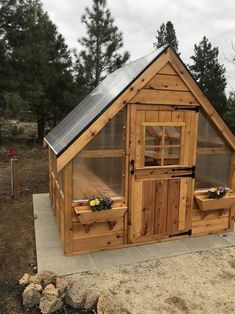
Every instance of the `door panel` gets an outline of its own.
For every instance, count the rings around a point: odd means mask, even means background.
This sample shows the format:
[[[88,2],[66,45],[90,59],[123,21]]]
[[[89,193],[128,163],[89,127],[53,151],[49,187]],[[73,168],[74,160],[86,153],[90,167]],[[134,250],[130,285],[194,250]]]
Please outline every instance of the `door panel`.
[[[155,110],[144,110],[144,106],[136,105],[130,110],[136,111],[132,114],[136,121],[131,121],[130,159],[132,166],[132,171],[130,175],[130,208],[131,214],[129,236],[129,241],[135,243],[135,242],[148,241],[189,231],[191,228],[191,224],[194,178],[193,178],[195,159],[195,152],[197,125],[197,112],[183,110],[179,111]]]
[[[155,206],[154,228],[154,234],[162,234],[166,233],[167,219],[167,194],[168,184],[167,180],[157,180],[155,181],[156,187]]]
[[[146,235],[150,235],[153,234],[154,230],[154,216],[155,196],[155,181],[152,180],[143,182],[142,191],[143,195],[142,206],[142,217],[141,221],[142,223],[141,230],[141,234],[142,236]]]

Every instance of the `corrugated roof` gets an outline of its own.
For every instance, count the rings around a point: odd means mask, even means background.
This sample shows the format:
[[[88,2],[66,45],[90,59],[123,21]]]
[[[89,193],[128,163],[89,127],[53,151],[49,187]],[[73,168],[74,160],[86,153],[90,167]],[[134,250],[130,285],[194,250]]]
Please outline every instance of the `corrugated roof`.
[[[57,156],[61,155],[94,121],[114,102],[143,71],[157,59],[168,46],[165,46],[145,56],[127,64],[110,74],[87,96],[46,136],[45,140],[53,150]]]

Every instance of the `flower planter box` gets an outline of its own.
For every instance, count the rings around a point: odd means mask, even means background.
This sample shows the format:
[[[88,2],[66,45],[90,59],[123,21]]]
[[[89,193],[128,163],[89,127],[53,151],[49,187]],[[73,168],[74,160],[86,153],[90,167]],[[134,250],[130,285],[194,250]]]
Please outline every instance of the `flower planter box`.
[[[92,212],[89,206],[79,206],[74,208],[75,212],[78,216],[78,219],[81,224],[90,224],[98,222],[108,222],[115,221],[123,217],[127,209],[126,205],[124,204],[118,207],[114,207],[111,209],[107,209],[99,211]]]
[[[203,194],[201,195],[195,195],[195,200],[201,211],[206,211],[222,209],[227,209],[231,207],[232,207],[233,204],[235,204],[235,194],[229,194],[222,198],[218,199],[209,199],[207,194]]]
[[[124,216],[127,210],[127,206],[123,203],[114,204],[114,207],[111,209],[107,209],[99,211],[92,211],[89,206],[78,206],[74,207],[74,210],[77,215],[78,221],[83,225],[86,230],[86,232],[89,232],[91,226],[96,223],[107,223],[109,227],[109,230],[112,230],[116,223],[121,220],[124,221]]]
[[[99,211],[92,212],[89,206],[85,205],[81,206],[75,206],[74,211],[78,222],[73,221],[73,234],[72,239],[73,251],[77,253],[91,252],[106,249],[118,247],[122,246],[126,242],[127,230],[126,226],[127,220],[126,214],[127,210],[127,206],[123,203],[120,202],[116,203],[114,202],[112,209],[108,209]]]

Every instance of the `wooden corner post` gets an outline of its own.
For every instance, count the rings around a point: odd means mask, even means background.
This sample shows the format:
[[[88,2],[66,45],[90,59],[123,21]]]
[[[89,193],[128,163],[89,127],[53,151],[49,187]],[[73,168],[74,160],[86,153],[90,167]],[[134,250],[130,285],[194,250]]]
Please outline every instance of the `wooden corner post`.
[[[73,197],[72,192],[73,188],[72,181],[72,161],[71,161],[65,166],[64,171],[64,252],[67,256],[72,254],[72,201]]]

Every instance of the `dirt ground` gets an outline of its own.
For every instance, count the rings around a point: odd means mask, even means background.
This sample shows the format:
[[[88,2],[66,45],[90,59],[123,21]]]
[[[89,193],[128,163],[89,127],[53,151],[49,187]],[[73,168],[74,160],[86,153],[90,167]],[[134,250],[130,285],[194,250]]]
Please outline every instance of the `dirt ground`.
[[[36,272],[36,258],[35,251],[34,226],[32,204],[32,193],[43,193],[48,191],[47,162],[47,152],[43,150],[41,146],[37,145],[27,145],[13,144],[16,149],[19,162],[19,172],[21,195],[19,199],[15,200],[10,197],[10,161],[5,161],[1,157],[0,164],[0,255],[0,313],[8,314],[18,314],[25,313],[21,303],[21,291],[18,286],[18,279],[26,272]],[[7,149],[8,145],[1,145],[2,150]],[[31,313],[38,313],[35,309]]]
[[[123,313],[136,314],[178,314],[182,313],[191,314],[230,314],[235,313],[235,299],[234,295],[235,287],[235,248],[226,248],[168,258],[150,261],[133,265],[121,266],[82,274],[78,274],[71,276],[73,279],[78,280],[88,286],[94,286],[103,292],[109,293],[123,308]]]

